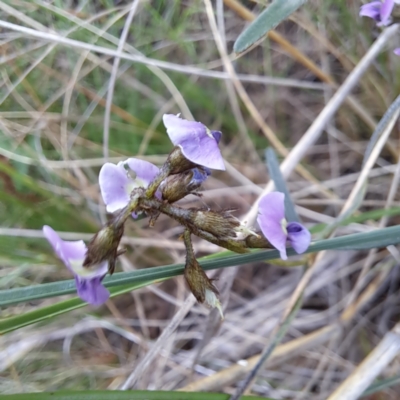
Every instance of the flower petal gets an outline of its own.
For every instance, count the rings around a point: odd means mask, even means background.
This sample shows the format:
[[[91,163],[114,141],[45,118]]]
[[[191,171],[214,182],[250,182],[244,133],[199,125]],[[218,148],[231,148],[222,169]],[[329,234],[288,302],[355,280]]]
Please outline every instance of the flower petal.
[[[212,130],[211,133],[214,138],[217,141],[218,145],[222,136],[222,132],[218,131],[216,131]]]
[[[359,14],[361,16],[365,16],[374,19],[375,21],[379,21],[381,20],[381,16],[380,16],[382,4],[380,1],[374,1],[361,6]]]
[[[287,259],[286,250],[286,242],[287,236],[282,227],[282,222],[284,219],[284,194],[279,192],[273,192],[266,195],[260,200],[259,207],[259,214],[257,220],[262,232],[266,238],[280,253],[281,258],[285,260]]]
[[[83,262],[87,251],[87,248],[85,244],[82,240],[78,241],[63,241],[55,231],[50,227],[45,225],[43,228],[43,232],[47,240],[49,241],[58,257],[62,260],[68,269],[72,271],[72,266],[71,261],[79,261]]]
[[[287,225],[288,240],[295,251],[299,254],[304,253],[308,248],[310,244],[311,240],[311,235],[309,231],[305,227],[299,223],[295,222],[292,222]]]
[[[189,160],[196,164],[207,167],[212,169],[221,170],[225,170],[224,163],[219,149],[218,144],[215,139],[207,135],[203,136],[193,137],[182,140],[179,145],[181,149],[184,156]]]
[[[123,162],[128,165],[130,169],[136,173],[137,178],[145,183],[145,188],[152,182],[159,172],[159,168],[153,164],[149,162],[142,160],[134,158],[130,158]]]
[[[197,136],[207,135],[207,129],[205,125],[199,122],[194,121],[190,121],[183,119],[178,116],[171,114],[163,114],[163,122],[167,130],[167,133],[170,139],[175,146],[179,145],[182,140],[186,140],[188,137]]]
[[[380,11],[380,15],[381,23],[384,25],[388,24],[390,16],[393,10],[394,6],[394,0],[384,0],[384,1],[381,6]]]
[[[218,142],[220,136],[218,131],[209,131],[206,126],[199,122],[185,120],[171,114],[166,114],[162,117],[169,136],[174,145],[180,147],[184,156],[189,160],[196,164],[219,170],[225,170],[224,163],[218,146]]]
[[[97,277],[90,279],[83,279],[79,276],[75,276],[75,280],[78,294],[80,298],[89,303],[93,305],[100,305],[104,303],[109,298],[110,294],[108,290],[103,286],[102,282],[104,275],[101,277]]]
[[[259,206],[259,212],[263,215],[267,217],[271,220],[275,220],[280,223],[285,217],[285,208],[284,201],[285,195],[281,192],[271,192],[260,199]]]
[[[397,48],[393,51],[395,55],[400,56],[400,48]]]
[[[129,183],[129,179],[123,166],[123,162],[116,165],[111,163],[107,163],[102,166],[99,175],[99,183],[102,196],[108,212],[112,213],[126,206],[129,201],[129,195],[126,189],[126,185]]]

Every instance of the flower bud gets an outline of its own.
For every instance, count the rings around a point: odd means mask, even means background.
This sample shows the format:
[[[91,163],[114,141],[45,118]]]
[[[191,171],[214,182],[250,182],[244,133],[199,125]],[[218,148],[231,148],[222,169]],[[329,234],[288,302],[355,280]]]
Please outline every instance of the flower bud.
[[[256,235],[251,235],[247,236],[244,240],[248,248],[269,248],[273,249],[275,247],[271,245],[271,244],[264,236],[261,232],[256,232]]]
[[[223,319],[223,313],[221,304],[218,298],[219,293],[216,287],[212,283],[203,270],[195,257],[192,245],[189,231],[185,231],[183,235],[187,253],[184,274],[185,279],[191,291],[199,303],[203,304],[210,308],[216,308],[220,311],[221,319]]]
[[[176,174],[181,173],[196,167],[196,164],[189,160],[183,155],[182,150],[179,146],[175,146],[169,155],[165,163],[168,166],[169,174]]]
[[[118,251],[118,247],[124,231],[124,223],[120,220],[119,215],[104,226],[91,240],[88,245],[88,249],[83,263],[83,267],[87,268],[105,261],[109,261],[109,265],[108,269],[110,274],[114,273],[116,260],[119,255],[123,254],[124,250]]]
[[[208,308],[217,308],[220,312],[222,319],[223,315],[221,304],[218,298],[219,293],[216,287],[212,283],[203,270],[199,264],[196,259],[187,260],[185,267],[184,274],[185,279],[191,291],[199,303],[205,304]]]
[[[201,186],[202,182],[204,182],[210,174],[209,170],[205,168],[195,168],[178,174],[171,175],[164,180],[161,184],[159,188],[162,194],[163,200],[167,200],[169,203],[173,203],[185,197],[186,195],[191,194]]]
[[[236,238],[241,225],[239,220],[231,214],[232,210],[225,210],[218,212],[210,210],[192,210],[192,222],[195,226],[204,231],[208,232],[212,234],[216,237],[221,239],[224,238]]]

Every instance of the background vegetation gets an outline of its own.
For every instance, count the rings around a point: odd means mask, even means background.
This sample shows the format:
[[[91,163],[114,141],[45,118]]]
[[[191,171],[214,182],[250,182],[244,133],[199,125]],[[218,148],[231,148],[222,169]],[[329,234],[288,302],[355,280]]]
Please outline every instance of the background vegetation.
[[[47,223],[70,240],[89,239],[107,219],[96,176],[105,160],[115,162],[134,156],[161,165],[172,147],[161,121],[163,113],[182,113],[224,133],[220,147],[227,162],[227,172],[214,172],[204,185],[204,197],[185,200],[182,204],[236,209],[237,217],[244,217],[270,179],[266,163],[265,148],[274,147],[280,161],[286,156],[327,109],[334,93],[349,84],[349,75],[354,89],[334,114],[324,116],[322,130],[306,148],[294,171],[287,177],[287,185],[302,221],[314,232],[314,238],[369,232],[400,223],[399,170],[399,124],[395,125],[371,169],[363,197],[352,198],[352,191],[364,170],[363,158],[376,125],[400,91],[400,58],[391,54],[399,35],[388,36],[362,76],[350,75],[381,33],[371,20],[358,18],[361,2],[350,0],[309,1],[255,48],[235,58],[232,54],[233,44],[247,23],[265,8],[264,2],[216,0],[211,18],[208,1],[141,0],[133,12],[129,1],[17,1],[0,1],[0,19],[36,32],[2,28],[0,32],[0,267],[0,290],[54,282],[72,278],[43,238],[41,227]],[[370,250],[324,251],[305,259],[293,258],[288,263],[263,261],[216,271],[227,318],[220,324],[216,313],[195,304],[180,276],[132,291],[133,286],[120,287],[103,308],[84,307],[71,295],[32,300],[2,308],[0,326],[2,333],[27,325],[0,337],[0,394],[63,390],[136,389],[232,392],[249,372],[291,306],[292,295],[304,284],[302,302],[283,338],[251,386],[251,393],[276,399],[327,399],[369,354],[383,358],[382,341],[389,337],[391,358],[378,370],[378,362],[369,363],[365,399],[397,399],[399,375],[399,314],[400,254],[394,245]],[[127,223],[125,235],[126,256],[120,258],[119,269],[126,272],[184,261],[184,245],[177,239],[182,229],[162,216],[152,229],[145,219]],[[199,257],[217,253],[221,249],[199,240],[194,246]],[[123,52],[118,65],[106,49]],[[16,319],[29,313],[31,320]],[[354,388],[361,381],[355,375]]]

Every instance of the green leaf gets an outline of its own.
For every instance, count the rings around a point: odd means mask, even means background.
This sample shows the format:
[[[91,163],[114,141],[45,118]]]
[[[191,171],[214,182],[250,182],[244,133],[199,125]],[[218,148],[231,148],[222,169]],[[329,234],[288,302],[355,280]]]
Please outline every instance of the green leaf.
[[[305,0],[275,0],[238,36],[233,48],[236,53],[240,53],[246,50],[266,35],[270,30],[274,28],[307,1]]]
[[[6,395],[2,395],[4,400],[229,400],[230,395],[226,394],[218,393],[192,392],[160,391],[129,390],[131,391],[94,391],[60,392],[34,393],[30,393]],[[255,396],[242,396],[241,400],[273,400],[275,399]]]
[[[359,233],[317,241],[311,244],[305,253],[311,253],[323,250],[359,250],[383,247],[400,243],[400,226],[393,226],[368,232]],[[73,279],[65,281],[43,284],[21,288],[17,288],[0,291],[0,306],[2,307],[23,302],[66,294],[75,293],[75,284]],[[133,283],[144,283],[152,280],[165,279],[177,276],[183,274],[184,264],[175,264],[171,265],[143,269],[130,272],[117,273],[112,276],[104,279],[105,286],[110,287]],[[279,252],[276,250],[268,250],[266,251],[256,251],[245,254],[237,254],[224,257],[201,259],[200,263],[205,270],[210,270],[241,265],[246,263],[271,260],[279,258]],[[288,249],[287,253],[290,256],[296,254],[293,249]],[[230,251],[224,254],[232,254]]]
[[[79,298],[74,298],[59,302],[55,304],[37,309],[26,313],[10,317],[0,320],[0,334],[4,334],[11,331],[45,320],[82,307],[88,304]],[[145,282],[125,285],[114,287],[110,289],[110,297],[114,297],[148,285],[157,282],[152,280]]]
[[[268,168],[269,174],[274,183],[277,190],[285,194],[285,209],[286,219],[290,222],[300,222],[300,218],[296,212],[294,204],[292,200],[289,192],[287,188],[285,180],[282,174],[280,169],[279,162],[273,148],[269,147],[266,151],[267,166]]]
[[[376,220],[380,219],[385,216],[396,216],[400,215],[400,207],[392,207],[387,209],[380,209],[364,212],[358,215],[354,215],[350,217],[345,219],[341,221],[341,226],[345,226],[354,223],[362,223],[369,220]],[[312,234],[321,233],[328,225],[324,223],[319,223],[321,224],[314,225],[310,230]]]

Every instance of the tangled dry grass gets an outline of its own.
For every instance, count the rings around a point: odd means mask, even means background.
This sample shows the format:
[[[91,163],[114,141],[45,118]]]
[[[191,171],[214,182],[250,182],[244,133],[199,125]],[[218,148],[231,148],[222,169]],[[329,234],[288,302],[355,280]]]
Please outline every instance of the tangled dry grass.
[[[6,288],[70,278],[42,238],[41,225],[49,224],[70,239],[87,239],[107,219],[97,183],[97,173],[105,160],[116,161],[134,155],[161,165],[171,147],[160,123],[164,112],[182,113],[223,132],[222,152],[227,162],[227,173],[214,173],[204,185],[203,198],[190,198],[181,204],[236,209],[238,218],[254,219],[254,203],[269,181],[263,150],[271,143],[281,159],[287,159],[287,183],[300,216],[308,227],[316,227],[316,239],[347,207],[364,169],[362,162],[372,131],[400,90],[400,60],[387,50],[396,38],[393,26],[378,49],[384,53],[370,58],[360,74],[354,74],[380,32],[358,16],[359,1],[311,1],[257,47],[236,59],[230,55],[233,41],[261,6],[252,2],[216,1],[212,12],[218,29],[214,29],[208,1],[72,1],[58,2],[0,1],[0,21],[13,25],[1,25],[0,156],[0,213],[1,287]],[[399,379],[399,250],[391,246],[369,251],[326,251],[309,258],[305,268],[304,258],[228,268],[215,274],[227,317],[223,320],[194,302],[181,277],[153,285],[110,300],[100,309],[86,307],[0,337],[0,393],[10,393],[74,389],[148,389],[233,392],[241,380],[250,372],[302,285],[305,289],[300,307],[287,332],[250,388],[252,393],[279,399],[347,399],[339,391],[373,385],[376,371],[381,379]],[[368,231],[380,227],[399,224],[399,127],[397,123],[368,174],[366,194],[346,224],[335,228],[334,235]],[[183,261],[184,253],[180,227],[161,217],[154,228],[149,228],[145,219],[128,224],[124,242],[128,250],[119,267],[125,271]],[[2,317],[24,313],[55,302],[60,298],[37,301],[1,310]],[[400,386],[390,383],[364,399],[398,399]],[[195,245],[198,256],[219,252],[217,247],[200,240]],[[314,128],[313,140],[299,147],[300,139]],[[344,96],[334,107],[332,96],[342,90]],[[390,352],[386,364],[378,364]]]

